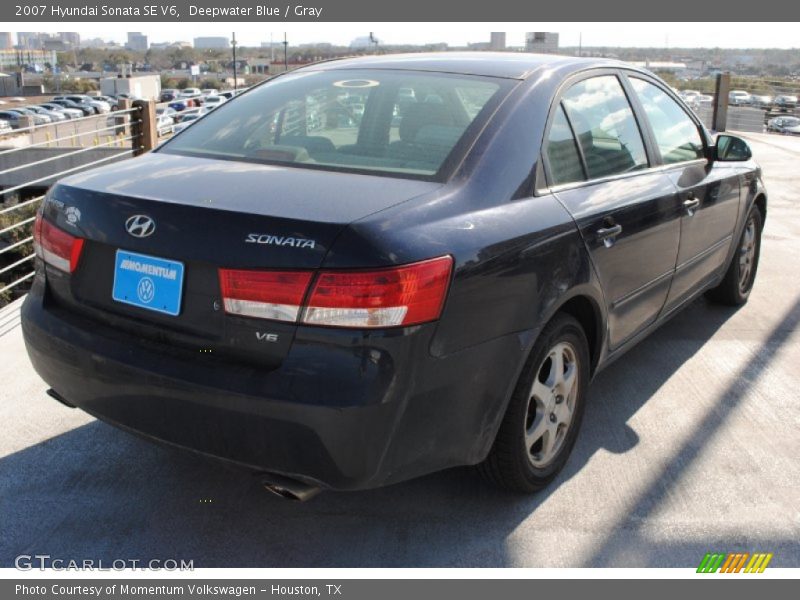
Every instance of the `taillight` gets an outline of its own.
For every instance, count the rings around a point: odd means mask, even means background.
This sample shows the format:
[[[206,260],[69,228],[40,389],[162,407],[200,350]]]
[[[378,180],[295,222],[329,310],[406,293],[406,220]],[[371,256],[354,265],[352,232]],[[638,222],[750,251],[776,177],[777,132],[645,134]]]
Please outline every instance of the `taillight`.
[[[452,257],[447,256],[398,267],[367,271],[344,272],[324,271],[318,276],[303,314],[303,322],[309,324],[361,328],[375,328],[412,325],[435,320],[440,316],[448,288],[452,266]]]
[[[40,258],[43,258],[43,255],[41,247],[41,236],[43,220],[42,212],[40,207],[36,214],[34,225],[33,236],[33,245],[35,254]]]
[[[453,258],[446,256],[403,266],[365,271],[321,271],[316,277],[307,301],[303,303],[314,273],[309,271],[291,272],[219,269],[225,312],[245,316],[317,325],[356,328],[379,328],[414,325],[435,320],[440,317],[449,285]]]
[[[220,269],[219,272],[224,306],[227,313],[260,318],[296,322],[300,311],[305,294],[312,276],[312,272],[288,272]]]
[[[74,272],[79,262],[84,240],[74,236],[58,228],[42,217],[41,213],[38,213],[34,226],[34,248],[36,253],[44,262],[65,272]]]

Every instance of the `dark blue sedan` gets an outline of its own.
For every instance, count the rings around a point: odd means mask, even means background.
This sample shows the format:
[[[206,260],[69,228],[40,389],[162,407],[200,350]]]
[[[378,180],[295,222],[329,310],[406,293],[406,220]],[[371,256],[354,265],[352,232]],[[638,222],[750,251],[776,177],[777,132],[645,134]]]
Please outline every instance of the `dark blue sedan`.
[[[455,53],[373,57],[323,62],[279,76],[224,104],[147,155],[63,179],[50,190],[36,225],[36,280],[23,308],[23,329],[30,358],[56,399],[145,437],[238,463],[260,473],[268,490],[302,500],[325,488],[354,490],[381,486],[457,465],[478,465],[488,479],[509,490],[532,492],[548,484],[565,464],[580,428],[591,378],[699,295],[730,305],[746,303],[754,282],[767,203],[760,171],[743,139],[711,135],[665,83],[647,71],[614,61],[525,54]]]

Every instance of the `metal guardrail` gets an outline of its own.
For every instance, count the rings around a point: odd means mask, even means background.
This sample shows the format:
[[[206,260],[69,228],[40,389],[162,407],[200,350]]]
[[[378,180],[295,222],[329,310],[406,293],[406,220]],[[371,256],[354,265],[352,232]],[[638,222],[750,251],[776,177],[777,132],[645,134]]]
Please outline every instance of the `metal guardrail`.
[[[32,229],[35,221],[35,214],[46,195],[42,192],[57,179],[99,165],[137,155],[152,149],[157,141],[155,110],[155,103],[151,101],[136,101],[132,107],[130,101],[121,101],[120,109],[109,113],[40,125],[29,125],[0,133],[0,306],[26,292],[26,284],[35,276],[32,267],[34,258]],[[34,171],[29,177],[23,172],[27,169]]]

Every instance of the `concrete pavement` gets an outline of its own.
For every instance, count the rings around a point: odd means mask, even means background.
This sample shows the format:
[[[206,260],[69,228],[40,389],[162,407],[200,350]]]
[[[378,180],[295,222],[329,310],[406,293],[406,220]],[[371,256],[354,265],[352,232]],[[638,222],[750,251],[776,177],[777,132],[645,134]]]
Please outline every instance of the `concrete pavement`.
[[[800,140],[747,133],[771,193],[758,277],[750,302],[738,311],[698,301],[595,379],[578,445],[565,471],[549,490],[532,497],[510,496],[487,487],[471,469],[457,469],[380,490],[357,493],[324,493],[307,504],[288,503],[264,492],[251,477],[236,470],[183,453],[154,446],[52,401],[28,363],[13,307],[0,312],[0,566],[12,566],[17,554],[46,554],[67,559],[193,559],[196,567],[591,566],[696,566],[706,551],[774,552],[772,566],[800,566],[800,202],[798,196]]]

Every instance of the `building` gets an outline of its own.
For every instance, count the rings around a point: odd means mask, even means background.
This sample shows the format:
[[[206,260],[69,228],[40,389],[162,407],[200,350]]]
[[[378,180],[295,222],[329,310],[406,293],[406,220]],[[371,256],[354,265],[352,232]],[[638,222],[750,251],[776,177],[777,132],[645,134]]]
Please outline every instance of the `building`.
[[[490,40],[489,49],[493,51],[502,51],[506,49],[506,32],[490,32]]]
[[[29,49],[33,50],[42,48],[41,40],[41,34],[34,32],[17,32],[17,45],[19,49]]]
[[[42,44],[42,49],[49,51],[61,52],[66,51],[71,49],[71,46],[60,39],[56,38],[48,38],[43,39]]]
[[[149,99],[158,99],[161,91],[160,75],[131,74],[124,77],[107,77],[100,80],[100,84],[101,92],[106,95],[116,95],[121,93],[125,93],[138,98]]]
[[[12,33],[8,32],[0,32],[0,50],[8,50],[13,48]]]
[[[646,61],[629,61],[629,63],[635,66],[645,68],[654,72],[668,72],[677,74],[686,70],[687,66],[686,63],[671,61],[652,61],[648,60]]]
[[[247,74],[269,74],[270,70],[271,60],[266,58],[253,58],[247,60],[247,65],[243,71]]]
[[[363,49],[371,47],[372,41],[369,36],[362,36],[354,39],[350,42],[349,47],[352,49]]]
[[[139,32],[127,32],[127,39],[126,48],[135,51],[145,51],[149,48],[147,36],[142,34]]]
[[[79,48],[81,44],[80,35],[76,32],[59,32],[58,36],[61,41],[68,45],[72,48]]]
[[[226,37],[218,36],[220,37],[212,36],[207,37],[200,37],[194,38],[194,48],[199,49],[228,49],[230,46],[230,40]]]
[[[552,32],[527,32],[525,38],[525,48],[526,52],[543,53],[558,53],[559,45],[559,34]]]
[[[56,53],[51,51],[37,50],[13,50],[0,50],[0,72],[18,71],[24,69],[35,72],[42,72],[47,66],[56,64]]]

